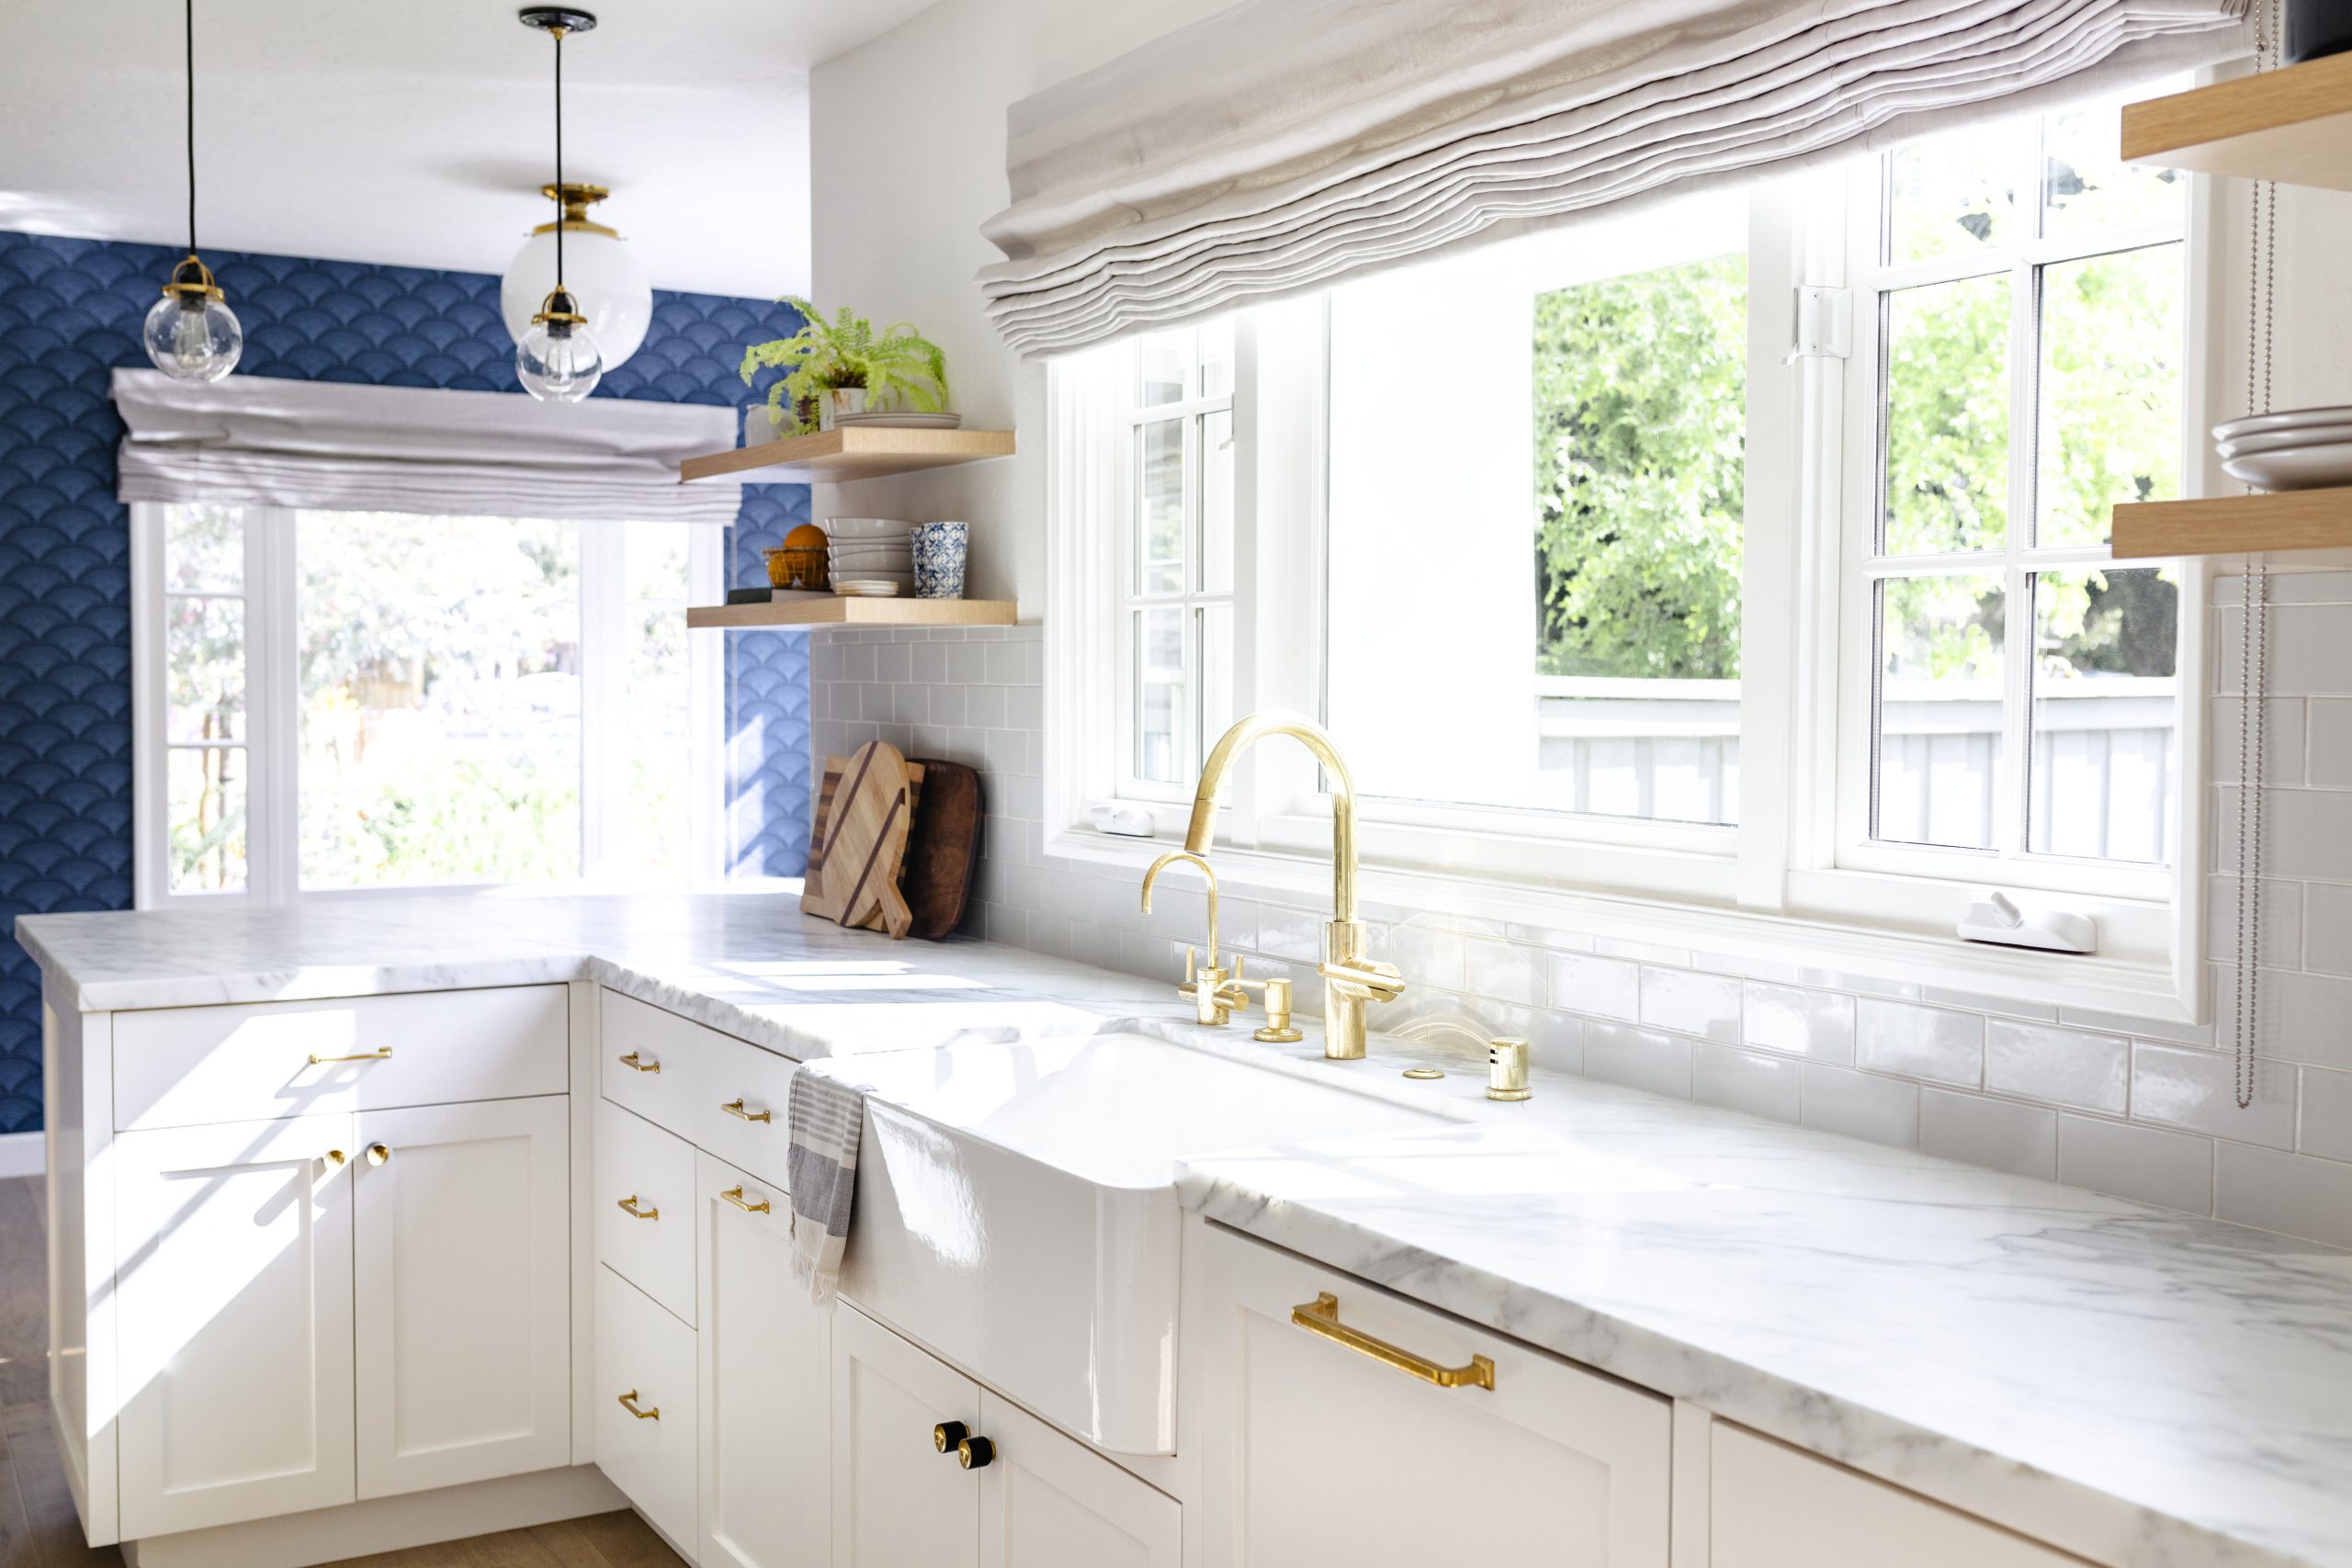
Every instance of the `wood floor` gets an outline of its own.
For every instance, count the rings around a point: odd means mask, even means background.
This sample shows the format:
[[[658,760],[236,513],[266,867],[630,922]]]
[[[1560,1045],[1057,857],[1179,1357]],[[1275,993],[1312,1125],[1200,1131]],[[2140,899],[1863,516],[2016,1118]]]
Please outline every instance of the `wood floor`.
[[[44,1209],[41,1178],[0,1179],[0,1568],[124,1568],[116,1549],[91,1550],[84,1543],[51,1433],[47,1404]],[[347,1561],[337,1568],[683,1568],[681,1561],[634,1513],[625,1511]]]

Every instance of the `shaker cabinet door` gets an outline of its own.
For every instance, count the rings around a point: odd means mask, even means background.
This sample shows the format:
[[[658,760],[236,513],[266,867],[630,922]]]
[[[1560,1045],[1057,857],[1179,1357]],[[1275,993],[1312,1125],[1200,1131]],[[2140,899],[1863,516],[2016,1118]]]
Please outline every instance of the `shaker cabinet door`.
[[[980,1568],[1180,1568],[1182,1548],[1182,1508],[1176,1500],[1000,1396],[983,1390],[981,1428],[992,1445],[992,1458],[980,1475]]]
[[[1287,1568],[1305,1562],[1346,1562],[1353,1568],[1419,1568],[1435,1562],[1506,1562],[1529,1568],[1664,1568],[1668,1562],[1671,1403],[1225,1230],[1204,1226],[1193,1235],[1206,1266],[1184,1347],[1199,1371],[1205,1562],[1211,1568]],[[1418,1374],[1476,1368],[1484,1360],[1493,1386],[1442,1386]]]
[[[119,1383],[126,1392],[119,1428],[120,1535],[128,1540],[347,1503],[355,1500],[352,1284],[353,1117],[336,1113],[122,1134],[116,1142]]]
[[[934,1441],[934,1427],[952,1421],[972,1435],[981,1433],[978,1385],[846,1304],[836,1305],[832,1326],[832,1562],[838,1568],[973,1568],[978,1559],[978,1483],[985,1472],[962,1467],[952,1443],[943,1450]]]
[[[358,1496],[378,1497],[564,1466],[571,1458],[571,1378],[568,1100],[552,1096],[360,1113],[354,1163]]]

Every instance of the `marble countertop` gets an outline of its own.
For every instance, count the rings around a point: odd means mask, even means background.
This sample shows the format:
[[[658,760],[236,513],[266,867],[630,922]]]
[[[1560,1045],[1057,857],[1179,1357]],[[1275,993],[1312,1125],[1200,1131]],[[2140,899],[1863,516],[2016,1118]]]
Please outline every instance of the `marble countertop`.
[[[1183,1201],[1209,1218],[2098,1561],[2138,1568],[2352,1568],[2352,1253],[1571,1077],[1537,1073],[1535,1099],[1517,1107],[1486,1102],[1472,1042],[1381,1040],[1362,1064],[1324,1064],[1311,1027],[1306,1044],[1267,1048],[1219,1031],[1219,1050],[1275,1053],[1375,1093],[1442,1103],[1458,1125],[1192,1160],[1180,1181]],[[983,942],[901,943],[802,919],[792,896],[390,897],[266,909],[20,917],[16,931],[67,1004],[92,1011],[592,978],[797,1058],[1091,1030],[1124,1018],[1185,1033],[1170,987]],[[1396,1069],[1434,1056],[1453,1071],[1436,1084],[1407,1084]]]

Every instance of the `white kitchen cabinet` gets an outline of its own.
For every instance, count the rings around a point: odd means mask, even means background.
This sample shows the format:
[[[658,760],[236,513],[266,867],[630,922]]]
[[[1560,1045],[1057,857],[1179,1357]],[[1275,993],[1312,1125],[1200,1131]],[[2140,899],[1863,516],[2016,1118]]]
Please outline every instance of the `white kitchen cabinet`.
[[[699,1288],[697,1340],[700,1422],[700,1568],[822,1568],[831,1562],[830,1410],[830,1314],[810,1304],[791,1273],[790,1214],[785,1192],[705,1154],[697,1162]]]
[[[695,1148],[688,1142],[605,1100],[598,1101],[594,1116],[594,1225],[597,1259],[625,1277],[690,1326],[695,1320]]]
[[[119,1427],[120,1535],[127,1540],[348,1503],[355,1499],[353,1341],[353,1117],[334,1113],[121,1134],[115,1143],[119,1384],[126,1395]]]
[[[1182,1509],[1176,1500],[845,1305],[834,1314],[832,1370],[833,1564],[840,1568],[1177,1568],[1182,1557]],[[967,1436],[987,1446],[983,1461],[967,1469],[951,1439],[943,1446],[934,1432],[946,1422],[949,1439]]]
[[[553,1468],[569,1462],[571,1447],[568,1100],[554,1096],[364,1112],[356,1118],[354,1164],[358,1496],[375,1497]]]
[[[1720,1421],[1713,1425],[1711,1446],[1709,1530],[1713,1568],[2086,1568],[2082,1561],[1849,1469]]]
[[[602,1266],[596,1271],[596,1454],[598,1465],[646,1518],[683,1554],[694,1555],[699,1539],[697,1484],[696,1347],[695,1331],[618,1274]]]
[[[1195,1368],[1203,1465],[1204,1563],[1209,1568],[1286,1568],[1307,1562],[1346,1562],[1356,1568],[1481,1562],[1604,1568],[1666,1568],[1669,1511],[1671,1403],[1236,1235],[1204,1224],[1194,1234],[1204,1274],[1185,1333],[1185,1357]],[[1392,1363],[1401,1360],[1429,1370],[1474,1368],[1479,1357],[1490,1364],[1492,1386],[1440,1386]],[[1295,1321],[1297,1310],[1320,1324],[1335,1319],[1353,1344]]]

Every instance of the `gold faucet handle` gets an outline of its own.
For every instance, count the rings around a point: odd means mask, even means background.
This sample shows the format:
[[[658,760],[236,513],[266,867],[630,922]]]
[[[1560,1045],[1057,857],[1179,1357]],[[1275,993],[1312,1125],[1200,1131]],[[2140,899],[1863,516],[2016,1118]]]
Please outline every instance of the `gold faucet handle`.
[[[1235,1008],[1247,1008],[1248,995],[1239,979],[1243,960],[1238,957],[1231,976],[1216,965],[1200,966],[1194,950],[1188,946],[1186,957],[1186,983],[1177,987],[1178,993],[1194,1004],[1195,1021],[1204,1026],[1220,1026],[1227,1022]]]
[[[1272,976],[1263,980],[1236,980],[1237,987],[1256,988],[1261,993],[1267,1018],[1266,1025],[1253,1032],[1253,1040],[1271,1043],[1297,1042],[1304,1036],[1293,1022],[1294,1002],[1294,982],[1286,976]]]
[[[1367,1000],[1387,1002],[1396,999],[1406,987],[1397,966],[1368,959],[1358,958],[1342,963],[1327,961],[1319,966],[1319,972],[1326,979]]]

